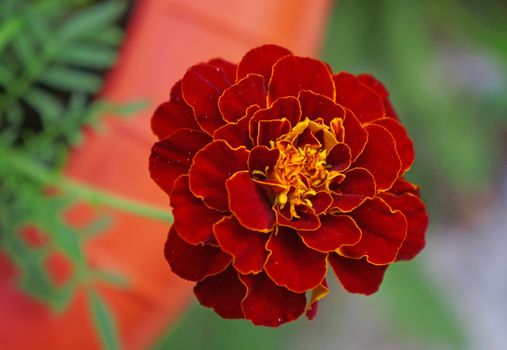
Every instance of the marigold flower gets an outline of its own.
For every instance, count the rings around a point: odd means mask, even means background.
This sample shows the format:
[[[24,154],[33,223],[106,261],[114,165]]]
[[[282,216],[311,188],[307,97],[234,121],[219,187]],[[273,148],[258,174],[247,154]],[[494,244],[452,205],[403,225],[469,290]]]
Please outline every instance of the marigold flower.
[[[388,266],[396,261],[411,259],[423,248],[428,218],[417,187],[402,177],[414,161],[413,145],[389,101],[386,88],[370,75],[354,75],[344,72],[333,75],[328,65],[312,58],[298,57],[280,46],[266,45],[249,51],[237,65],[218,59],[192,66],[172,89],[169,100],[158,107],[152,118],[152,129],[160,140],[153,145],[149,166],[152,179],[169,195],[174,217],[165,248],[165,256],[172,270],[184,279],[196,282],[194,292],[201,304],[212,308],[225,319],[245,318],[257,325],[276,326],[295,320],[305,312],[310,319],[316,315],[318,301],[328,294],[326,275],[329,264],[346,291],[368,295],[377,291]]]

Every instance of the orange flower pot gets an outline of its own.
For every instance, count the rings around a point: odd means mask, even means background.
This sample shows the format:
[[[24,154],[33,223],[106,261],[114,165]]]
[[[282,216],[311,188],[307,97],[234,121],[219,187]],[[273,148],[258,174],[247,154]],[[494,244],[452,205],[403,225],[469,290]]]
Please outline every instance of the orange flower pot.
[[[203,1],[193,0],[144,0],[137,3],[127,30],[126,40],[117,64],[108,76],[102,95],[105,99],[117,102],[148,101],[150,106],[136,117],[126,119],[103,117],[104,130],[100,132],[86,131],[85,143],[72,152],[66,173],[72,178],[139,201],[167,208],[167,197],[156,188],[148,173],[148,158],[151,146],[155,138],[150,131],[150,118],[154,107],[168,98],[170,88],[189,66],[213,56],[235,61],[250,48],[265,43],[275,43],[286,47],[300,55],[315,55],[320,43],[331,0],[282,0],[278,1],[218,0]],[[122,289],[101,285],[97,286],[99,293],[109,305],[118,323],[121,347],[127,349],[146,349],[170,326],[185,309],[191,297],[191,285],[172,274],[164,259],[162,251],[169,226],[163,223],[110,209],[100,209],[113,217],[114,222],[104,234],[92,239],[86,247],[86,253],[93,266],[118,273],[128,279],[129,287]],[[84,292],[79,291],[63,314],[53,314],[45,305],[30,299],[15,287],[16,272],[9,261],[0,255],[0,349],[91,349],[100,348],[98,337],[94,331]],[[81,209],[71,214],[71,219],[77,224],[90,215],[86,209]]]

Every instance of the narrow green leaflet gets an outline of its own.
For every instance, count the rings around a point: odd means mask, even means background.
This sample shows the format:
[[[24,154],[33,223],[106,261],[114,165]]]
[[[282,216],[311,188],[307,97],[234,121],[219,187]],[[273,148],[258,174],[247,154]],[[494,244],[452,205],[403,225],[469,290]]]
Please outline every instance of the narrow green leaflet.
[[[120,345],[116,321],[109,307],[105,302],[100,295],[95,292],[90,290],[88,293],[88,304],[93,320],[95,328],[100,338],[104,350],[112,350],[121,349]]]

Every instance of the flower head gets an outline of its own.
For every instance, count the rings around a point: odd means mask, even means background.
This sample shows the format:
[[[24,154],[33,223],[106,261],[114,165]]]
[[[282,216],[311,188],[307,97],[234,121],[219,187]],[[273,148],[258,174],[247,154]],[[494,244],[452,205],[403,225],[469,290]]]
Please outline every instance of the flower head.
[[[414,159],[413,145],[390,103],[385,87],[370,75],[354,75],[343,72],[333,75],[328,65],[314,59],[296,56],[282,47],[266,45],[250,50],[237,65],[218,59],[192,66],[173,88],[169,100],[158,107],[152,119],[152,129],[160,140],[154,144],[150,158],[150,173],[155,182],[169,195],[174,217],[165,248],[165,256],[172,270],[181,277],[196,282],[194,291],[201,304],[212,308],[224,318],[245,318],[257,325],[276,326],[294,320],[306,311],[307,317],[314,318],[318,301],[329,293],[325,277],[329,265],[345,290],[352,293],[371,294],[378,290],[387,267],[394,262],[413,258],[423,247],[428,218],[417,187],[403,178]]]

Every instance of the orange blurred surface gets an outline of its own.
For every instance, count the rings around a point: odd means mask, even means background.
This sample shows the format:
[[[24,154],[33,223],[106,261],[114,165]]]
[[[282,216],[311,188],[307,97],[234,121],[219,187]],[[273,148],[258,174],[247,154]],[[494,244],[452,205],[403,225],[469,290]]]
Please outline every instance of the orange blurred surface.
[[[319,47],[331,0],[211,0],[207,1],[191,0],[143,0],[136,4],[127,30],[126,39],[117,64],[107,78],[102,97],[117,102],[147,101],[150,106],[137,117],[125,119],[106,117],[102,120],[105,126],[101,132],[86,131],[85,143],[72,152],[66,172],[71,177],[133,199],[169,208],[167,196],[150,180],[147,166],[150,149],[155,139],[149,128],[149,120],[156,105],[167,99],[172,86],[191,65],[215,57],[237,62],[248,49],[266,43],[275,43],[286,47],[299,55],[315,55]],[[125,276],[130,282],[129,287],[121,289],[100,285],[98,290],[112,308],[118,323],[122,349],[146,349],[171,325],[184,310],[191,297],[191,285],[172,274],[163,257],[162,250],[168,228],[167,224],[110,209],[100,209],[115,219],[105,233],[91,240],[86,251],[92,265]],[[100,347],[97,336],[94,332],[84,293],[79,291],[64,314],[53,315],[46,306],[22,295],[15,287],[15,272],[6,260],[0,257],[0,349],[94,349]],[[77,224],[91,214],[84,206],[71,214]]]

